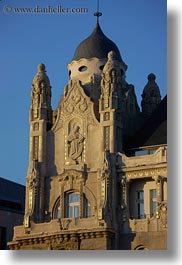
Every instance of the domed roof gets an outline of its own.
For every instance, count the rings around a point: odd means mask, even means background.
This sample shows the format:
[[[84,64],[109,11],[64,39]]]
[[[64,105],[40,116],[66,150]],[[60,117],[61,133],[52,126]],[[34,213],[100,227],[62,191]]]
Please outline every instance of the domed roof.
[[[91,35],[80,43],[77,48],[74,55],[73,60],[77,60],[76,61],[82,58],[86,58],[87,59],[95,57],[99,59],[107,58],[107,56],[110,51],[114,51],[116,55],[116,59],[119,61],[123,62],[118,48],[115,43],[105,36],[100,27],[99,23],[97,23],[95,28]]]

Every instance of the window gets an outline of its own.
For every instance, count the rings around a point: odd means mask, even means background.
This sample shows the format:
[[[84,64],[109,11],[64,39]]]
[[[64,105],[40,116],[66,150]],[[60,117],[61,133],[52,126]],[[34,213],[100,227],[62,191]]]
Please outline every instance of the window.
[[[150,189],[150,217],[153,217],[155,215],[156,209],[156,189],[152,189],[151,191]]]
[[[70,193],[66,195],[66,215],[67,219],[68,217],[71,218],[75,218],[80,216],[80,194],[78,193]]]
[[[105,65],[102,65],[99,67],[99,68],[102,72]]]
[[[66,204],[65,207],[65,217],[68,218],[75,218],[79,217],[88,218],[91,216],[91,210],[89,201],[87,200],[85,196],[83,196],[83,213],[81,213],[80,208],[81,201],[80,200],[80,194],[76,192],[72,193],[67,193],[65,199]]]
[[[91,209],[90,204],[86,197],[85,197],[83,193],[83,200],[81,200],[80,195],[78,192],[68,192],[70,193],[65,193],[64,204],[65,204],[64,211],[61,210],[60,203],[60,197],[57,199],[55,203],[53,208],[52,217],[53,219],[68,218],[75,218],[79,217],[84,218],[89,218],[91,215]],[[82,205],[82,207],[79,206]]]
[[[88,69],[87,66],[81,66],[81,68],[80,66],[78,70],[81,72],[83,72],[87,70]]]
[[[55,203],[54,207],[53,208],[53,219],[60,219],[61,217],[60,202],[60,196]]]
[[[56,211],[56,215],[57,219],[60,219],[61,217],[60,206],[58,206]]]
[[[141,150],[136,150],[135,152],[135,156],[139,156],[150,155],[154,154],[156,150],[154,149],[139,149]]]
[[[144,209],[144,191],[137,191],[137,195],[136,193],[137,199],[137,215],[138,219],[143,219],[145,218]]]
[[[91,216],[90,204],[86,198],[85,199],[85,217],[88,218]]]

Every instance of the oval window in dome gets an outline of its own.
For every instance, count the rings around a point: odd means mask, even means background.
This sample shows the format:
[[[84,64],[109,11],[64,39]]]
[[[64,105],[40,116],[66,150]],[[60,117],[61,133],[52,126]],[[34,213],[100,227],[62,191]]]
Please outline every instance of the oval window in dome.
[[[88,69],[87,66],[81,66],[81,68],[80,66],[78,70],[81,72],[83,72],[87,70]]]
[[[102,72],[105,65],[102,65],[99,67],[99,68]]]

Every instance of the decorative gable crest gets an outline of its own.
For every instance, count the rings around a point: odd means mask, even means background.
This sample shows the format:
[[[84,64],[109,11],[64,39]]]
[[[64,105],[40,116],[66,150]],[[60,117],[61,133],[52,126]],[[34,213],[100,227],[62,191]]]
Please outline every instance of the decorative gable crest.
[[[60,103],[58,110],[57,120],[53,128],[54,131],[58,129],[63,127],[63,123],[67,120],[70,120],[76,117],[86,121],[87,125],[92,124],[97,124],[98,122],[95,116],[93,108],[93,103],[90,99],[85,93],[83,88],[81,85],[79,80],[75,80],[74,82],[70,80],[67,86],[65,86],[64,93],[64,98]]]
[[[85,94],[83,93],[83,89],[81,88],[79,83],[77,82],[75,82],[71,88],[70,91],[65,99],[64,103],[64,107],[63,107],[65,116],[66,115],[69,115],[73,113],[78,114],[82,116],[87,109],[88,108],[88,104],[86,98],[85,99]]]

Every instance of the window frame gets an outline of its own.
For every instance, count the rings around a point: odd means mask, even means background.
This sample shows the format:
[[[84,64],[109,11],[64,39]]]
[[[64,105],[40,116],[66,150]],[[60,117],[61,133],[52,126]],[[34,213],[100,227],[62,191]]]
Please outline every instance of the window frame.
[[[136,195],[137,211],[137,219],[145,219],[145,215],[144,202],[144,190],[138,190],[136,191]],[[140,196],[142,193],[142,198],[140,198]],[[143,210],[141,209],[143,208]],[[142,205],[142,208],[141,207]]]
[[[149,194],[150,198],[150,216],[151,218],[155,216],[157,204],[157,190],[155,189],[150,189],[150,196]],[[155,190],[155,198],[152,193],[154,192]],[[153,207],[153,204],[155,204],[155,207]]]
[[[73,191],[75,192],[70,192],[65,194],[65,214],[66,218],[79,218],[80,216],[80,194],[81,193]],[[72,200],[71,196],[72,197],[74,195],[79,195],[79,200],[72,201]],[[74,213],[77,213],[78,212],[78,214],[78,215]],[[76,209],[78,209],[78,211],[77,211]],[[70,200],[71,198],[71,201],[68,200]]]

